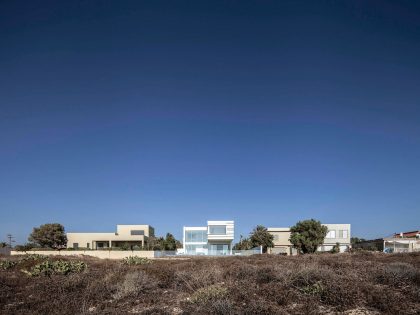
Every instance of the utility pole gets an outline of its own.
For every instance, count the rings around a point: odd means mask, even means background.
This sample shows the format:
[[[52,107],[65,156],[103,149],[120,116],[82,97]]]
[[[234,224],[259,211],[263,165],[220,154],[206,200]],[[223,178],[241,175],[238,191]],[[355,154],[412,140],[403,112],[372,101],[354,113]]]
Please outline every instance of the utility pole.
[[[12,243],[15,242],[14,237],[13,238],[12,234],[7,234],[8,241],[9,243],[9,247],[12,248]]]

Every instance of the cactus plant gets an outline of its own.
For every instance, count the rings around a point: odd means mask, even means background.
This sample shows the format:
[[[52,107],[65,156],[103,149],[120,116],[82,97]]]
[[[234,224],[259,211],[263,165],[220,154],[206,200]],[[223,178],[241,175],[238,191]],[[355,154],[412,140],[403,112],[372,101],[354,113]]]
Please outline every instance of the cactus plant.
[[[7,270],[13,268],[17,263],[18,262],[7,260],[3,261],[0,261],[0,270]]]
[[[150,259],[142,257],[134,256],[130,256],[123,259],[122,263],[126,265],[143,265],[152,263],[152,261]]]
[[[56,274],[66,275],[70,273],[78,273],[84,271],[87,267],[86,263],[79,261],[67,261],[63,260],[51,261],[47,260],[43,262],[32,267],[31,271],[23,270],[21,271],[29,276],[34,277],[42,275],[50,277],[51,275]]]

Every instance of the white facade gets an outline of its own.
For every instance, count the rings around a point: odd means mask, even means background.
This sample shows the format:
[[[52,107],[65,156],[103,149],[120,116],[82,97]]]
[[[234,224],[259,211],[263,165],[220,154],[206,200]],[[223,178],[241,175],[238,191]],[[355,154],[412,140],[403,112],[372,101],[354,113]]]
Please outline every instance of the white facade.
[[[388,238],[384,238],[384,250],[382,250],[386,253],[392,253],[413,252],[420,252],[420,237],[410,238],[402,238],[390,237]]]
[[[207,226],[201,227],[183,227],[183,253],[187,255],[232,255],[232,244],[234,237],[234,221],[208,221]]]

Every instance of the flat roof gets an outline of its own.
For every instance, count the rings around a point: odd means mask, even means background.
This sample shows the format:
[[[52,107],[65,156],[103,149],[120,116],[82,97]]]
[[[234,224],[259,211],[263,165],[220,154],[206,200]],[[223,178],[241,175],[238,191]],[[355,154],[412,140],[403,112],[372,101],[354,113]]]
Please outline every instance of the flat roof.
[[[286,227],[278,227],[280,228],[274,227],[268,227],[267,230],[273,232],[277,231],[281,232],[285,232],[290,231],[290,228]]]

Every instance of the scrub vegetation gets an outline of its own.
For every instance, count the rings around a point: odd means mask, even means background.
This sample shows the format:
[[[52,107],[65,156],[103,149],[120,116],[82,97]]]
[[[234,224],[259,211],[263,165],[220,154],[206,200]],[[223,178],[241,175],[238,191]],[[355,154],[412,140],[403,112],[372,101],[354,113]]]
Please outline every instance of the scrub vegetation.
[[[328,253],[290,257],[269,255],[257,255],[249,257],[228,257],[212,258],[206,257],[162,259],[137,263],[96,259],[88,257],[78,258],[46,257],[34,255],[26,257],[2,257],[0,267],[0,314],[7,314],[350,314],[418,314],[420,309],[420,253],[398,254],[367,253],[362,252],[335,255]],[[49,270],[35,275],[28,275],[27,271],[37,273],[37,270]],[[129,261],[138,260],[132,257]]]

